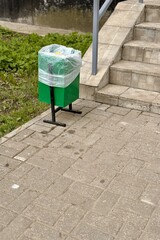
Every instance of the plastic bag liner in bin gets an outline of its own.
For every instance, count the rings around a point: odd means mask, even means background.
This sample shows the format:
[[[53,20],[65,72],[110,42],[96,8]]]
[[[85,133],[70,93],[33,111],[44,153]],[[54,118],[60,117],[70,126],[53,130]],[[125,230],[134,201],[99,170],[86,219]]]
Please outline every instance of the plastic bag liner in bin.
[[[53,45],[46,46],[41,49],[38,53],[38,69],[39,81],[49,86],[59,87],[64,88],[71,84],[73,82],[80,72],[80,68],[82,64],[81,56],[81,52],[72,48],[69,48],[61,45],[55,44],[51,44]]]

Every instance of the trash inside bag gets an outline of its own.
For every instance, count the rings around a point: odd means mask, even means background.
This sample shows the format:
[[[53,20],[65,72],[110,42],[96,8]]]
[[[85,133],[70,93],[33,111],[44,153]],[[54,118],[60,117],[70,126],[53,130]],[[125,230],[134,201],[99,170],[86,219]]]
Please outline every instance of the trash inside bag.
[[[82,64],[81,56],[81,52],[72,48],[69,48],[61,45],[55,44],[51,44],[53,45],[46,46],[41,49],[38,53],[38,77],[39,81],[49,86],[61,87],[64,88],[71,84],[73,82],[80,72],[80,68]]]

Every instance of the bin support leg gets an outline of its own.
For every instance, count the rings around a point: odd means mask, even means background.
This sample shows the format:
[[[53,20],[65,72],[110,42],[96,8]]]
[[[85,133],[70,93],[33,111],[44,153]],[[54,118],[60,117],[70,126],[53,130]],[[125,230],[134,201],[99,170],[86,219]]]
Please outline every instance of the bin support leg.
[[[65,111],[74,113],[81,114],[82,112],[83,111],[73,110],[72,108],[72,104],[69,104],[69,109],[65,108],[61,108],[62,111]]]
[[[66,127],[66,124],[65,123],[57,122],[56,119],[56,115],[55,117],[56,112],[58,112],[60,110],[74,113],[81,114],[82,112],[77,110],[77,111],[72,109],[72,104],[73,103],[69,104],[69,109],[64,108],[60,107],[59,107],[55,109],[54,93],[54,87],[50,87],[50,91],[51,107],[51,115],[52,119],[50,120],[43,120],[43,122],[59,126]]]
[[[50,87],[50,92],[51,106],[51,114],[52,120],[44,120],[45,123],[47,123],[59,126],[65,127],[66,125],[65,123],[57,122],[56,119],[55,113],[61,109],[62,108],[57,108],[55,111],[55,107],[54,94],[54,87]]]

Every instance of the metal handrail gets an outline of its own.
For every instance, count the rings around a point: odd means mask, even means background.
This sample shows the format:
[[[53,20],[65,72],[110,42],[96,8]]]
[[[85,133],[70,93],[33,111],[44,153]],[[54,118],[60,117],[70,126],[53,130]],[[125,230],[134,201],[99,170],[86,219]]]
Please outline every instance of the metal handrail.
[[[98,8],[100,7],[100,0],[93,0],[93,30],[92,39],[93,37],[92,46],[92,75],[96,75],[97,74],[97,70],[98,54],[98,39],[99,27],[99,23],[101,19],[104,15],[110,5],[113,1],[114,0],[106,0],[101,7],[102,8]],[[139,3],[143,3],[143,0],[139,0]]]

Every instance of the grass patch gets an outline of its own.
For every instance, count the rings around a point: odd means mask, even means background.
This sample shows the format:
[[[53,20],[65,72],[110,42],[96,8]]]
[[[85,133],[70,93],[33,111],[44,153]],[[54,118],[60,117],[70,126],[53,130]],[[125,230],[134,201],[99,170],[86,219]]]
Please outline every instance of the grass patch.
[[[38,81],[37,73],[38,65],[38,51],[44,46],[51,44],[59,44],[64,45],[68,47],[72,47],[81,51],[83,56],[91,43],[92,39],[90,34],[84,34],[72,33],[68,35],[53,34],[49,34],[43,37],[36,34],[26,35],[21,34],[10,31],[0,27],[0,96],[0,137],[4,136],[7,133],[21,125],[47,109],[48,105],[39,102],[38,99],[37,85]]]

